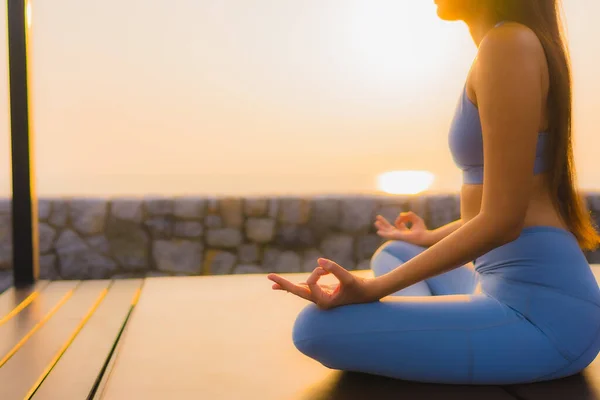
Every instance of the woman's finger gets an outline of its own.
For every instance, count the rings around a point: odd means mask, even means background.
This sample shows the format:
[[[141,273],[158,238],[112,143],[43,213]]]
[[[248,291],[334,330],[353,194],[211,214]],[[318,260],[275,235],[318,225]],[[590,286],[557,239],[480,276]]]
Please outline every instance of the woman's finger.
[[[381,215],[382,214],[377,214],[376,216],[376,220],[382,221],[382,222],[386,221],[386,218]]]
[[[382,230],[377,231],[377,234],[382,237],[386,239],[395,240],[402,240],[408,238],[410,234],[410,230],[405,230],[405,231],[397,229],[392,230],[394,231],[380,231]]]
[[[313,271],[309,277],[306,282],[310,290],[311,294],[311,298],[314,303],[318,306],[322,306],[323,302],[327,297],[321,286],[318,282],[321,276],[329,274],[329,272],[321,267],[316,267]]]
[[[392,226],[388,220],[382,216],[381,215],[377,215],[376,218],[376,223],[380,224],[383,226]]]
[[[399,229],[408,229],[406,225],[406,222],[413,222],[405,216],[404,217],[404,213],[402,213],[395,219],[394,224],[394,226]]]
[[[295,284],[280,276],[276,274],[269,274],[267,277],[282,288],[278,290],[283,290],[287,291],[307,300],[312,301],[311,297],[311,293],[309,289]]]
[[[418,223],[421,219],[421,218],[413,212],[404,212],[399,215],[395,223],[397,224],[409,222],[413,224]]]
[[[330,273],[321,267],[316,267],[313,271],[305,283],[310,286],[316,284],[319,280],[321,276],[329,274]]]
[[[339,280],[341,284],[348,284],[354,282],[355,278],[351,273],[336,263],[328,259],[320,258],[318,261],[320,266],[327,271],[331,273]]]
[[[375,221],[374,225],[382,228],[383,229],[390,229],[394,227],[388,223],[387,224],[381,221],[377,220],[378,221]]]
[[[394,239],[395,237],[395,235],[393,235],[393,232],[386,231],[380,230],[379,229],[376,233],[380,236],[385,239]]]
[[[376,222],[378,222],[384,226],[387,227],[393,228],[393,227],[389,221],[387,219],[380,215],[377,215],[376,220]]]
[[[396,228],[390,225],[386,225],[379,222],[375,222],[374,227],[375,225],[376,229],[383,231],[391,232],[396,230]]]
[[[316,267],[306,281],[300,283],[299,285],[304,285],[308,287],[310,284],[318,282],[318,281],[320,277],[321,276],[329,274],[329,272],[320,267]]]

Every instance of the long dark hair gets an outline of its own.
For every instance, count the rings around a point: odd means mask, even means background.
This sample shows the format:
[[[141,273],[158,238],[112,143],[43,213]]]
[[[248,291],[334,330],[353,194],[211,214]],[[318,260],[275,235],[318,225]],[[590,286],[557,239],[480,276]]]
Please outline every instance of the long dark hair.
[[[595,228],[585,201],[576,188],[576,174],[574,161],[572,137],[572,81],[568,48],[564,35],[560,0],[491,0],[498,20],[518,22],[528,27],[536,33],[545,51],[549,69],[550,83],[548,97],[548,108],[549,128],[548,147],[546,156],[550,166],[549,179],[550,189],[557,209],[570,230],[576,237],[582,250],[595,250],[600,243],[600,236]]]

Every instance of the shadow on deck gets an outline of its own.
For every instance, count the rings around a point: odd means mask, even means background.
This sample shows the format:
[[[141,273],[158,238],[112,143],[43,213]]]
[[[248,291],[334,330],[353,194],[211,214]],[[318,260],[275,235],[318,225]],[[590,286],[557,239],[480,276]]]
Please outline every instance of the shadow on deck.
[[[296,315],[307,303],[293,296],[273,295],[264,276],[260,275],[232,276],[151,278],[140,280],[39,282],[31,289],[10,289],[0,296],[0,399],[55,399],[66,400],[89,399],[257,399],[314,400],[393,399],[499,399],[570,399],[585,400],[600,399],[600,357],[581,374],[550,382],[506,387],[433,385],[407,382],[367,375],[329,370],[297,352],[291,341],[291,328]],[[600,283],[600,265],[594,270]]]

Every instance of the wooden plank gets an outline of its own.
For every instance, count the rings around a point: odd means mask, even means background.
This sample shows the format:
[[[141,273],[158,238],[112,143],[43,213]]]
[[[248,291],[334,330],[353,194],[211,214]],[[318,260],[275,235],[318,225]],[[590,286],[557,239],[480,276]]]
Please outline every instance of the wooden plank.
[[[0,295],[0,326],[16,315],[31,303],[41,292],[47,285],[49,281],[37,281],[33,286],[26,288],[18,289],[13,286]]]
[[[106,369],[97,386],[96,390],[91,399],[88,396],[88,400],[100,400],[104,393],[107,384],[111,377],[114,366],[124,342],[124,338],[127,337],[130,325],[131,324],[127,323],[124,328],[113,352],[107,364]],[[136,308],[132,308],[131,312],[128,318],[130,319],[134,312]],[[137,298],[135,302],[137,305]]]
[[[66,303],[39,329],[30,338],[0,370],[0,398],[7,400],[20,400],[29,398],[53,365],[65,347],[69,345],[73,335],[77,334],[86,321],[86,317],[90,316],[106,295],[110,280],[101,281],[85,281],[80,284]]]
[[[57,281],[49,283],[43,290],[31,303],[31,304],[1,326],[0,327],[0,369],[37,329],[41,328],[46,322],[68,299],[72,294],[80,281]]]
[[[67,349],[33,396],[34,400],[86,399],[102,373],[123,326],[133,306],[134,301],[143,281],[139,279],[133,280],[115,280],[106,297]]]
[[[526,385],[516,385],[506,388],[510,393],[514,393],[519,399],[528,400],[566,399],[589,400],[600,400],[600,355],[582,373],[562,379],[557,380]],[[600,286],[600,265],[592,265],[592,270]]]
[[[525,385],[518,385],[510,386],[506,388],[509,393],[514,394],[519,400],[537,400],[560,399],[593,400],[600,400],[600,356],[587,368],[580,374],[575,375],[562,379]]]
[[[412,399],[510,400],[515,398],[498,387],[473,387],[419,384],[358,374],[346,374],[330,370],[299,353],[293,345],[291,338],[293,323],[297,313],[308,303],[294,296],[274,296],[264,275],[148,278],[133,314],[109,380],[100,398],[104,400],[120,400],[134,397],[147,400],[173,398],[290,400],[301,399],[358,399],[362,398],[395,399],[399,396]],[[308,274],[291,275],[294,280],[306,279]]]

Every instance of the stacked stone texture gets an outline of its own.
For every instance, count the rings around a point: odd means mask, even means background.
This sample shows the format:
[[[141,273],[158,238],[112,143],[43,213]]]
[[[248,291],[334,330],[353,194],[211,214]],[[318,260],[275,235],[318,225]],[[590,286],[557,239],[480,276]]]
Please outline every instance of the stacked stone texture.
[[[90,279],[177,275],[210,275],[312,271],[318,257],[331,258],[350,270],[368,268],[371,255],[385,241],[376,235],[373,222],[376,215],[380,214],[393,221],[401,211],[411,210],[424,217],[429,227],[433,229],[459,218],[460,208],[458,195],[438,195],[434,196],[402,197],[376,196],[291,198],[188,198],[42,199],[38,202],[39,225],[40,272],[42,279]],[[0,199],[0,285],[10,279],[11,257],[11,228],[10,201]],[[600,224],[600,194],[587,196],[589,207]],[[591,262],[600,263],[600,251],[587,255]]]

